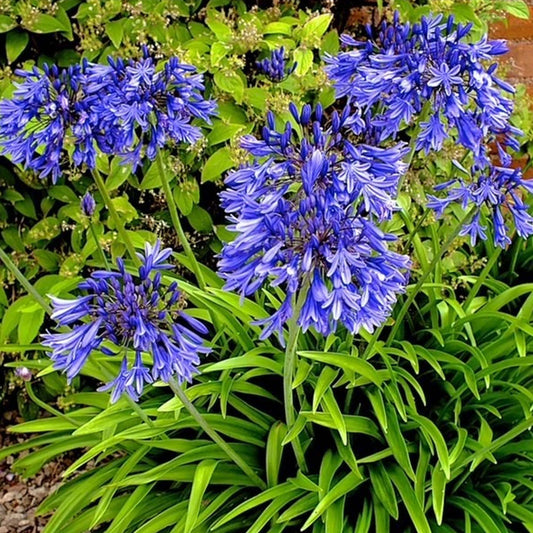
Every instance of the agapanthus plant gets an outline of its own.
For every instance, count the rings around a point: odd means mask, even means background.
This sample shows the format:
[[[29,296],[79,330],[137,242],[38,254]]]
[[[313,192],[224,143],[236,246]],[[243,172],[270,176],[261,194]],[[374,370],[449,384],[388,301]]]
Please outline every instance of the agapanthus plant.
[[[264,74],[267,78],[274,82],[279,82],[283,80],[294,71],[297,66],[295,62],[290,68],[285,58],[285,51],[284,47],[279,47],[281,48],[272,51],[269,57],[255,63],[259,71]]]
[[[96,152],[94,134],[94,119],[91,115],[90,102],[84,90],[86,65],[75,65],[65,69],[45,65],[41,72],[36,66],[30,71],[16,70],[16,74],[25,80],[17,86],[12,98],[0,100],[0,147],[2,153],[11,157],[12,161],[37,172],[43,178],[50,175],[55,184],[68,157],[67,151],[68,141],[74,146],[72,158],[76,165],[86,164],[90,169],[96,165]]]
[[[403,145],[397,144],[384,149],[359,142],[365,131],[365,123],[357,114],[333,112],[329,123],[319,105],[314,111],[306,104],[300,112],[293,103],[290,108],[298,127],[294,129],[289,121],[281,132],[276,129],[274,115],[268,113],[268,125],[263,130],[263,139],[245,135],[241,144],[256,160],[227,176],[227,190],[222,193],[222,204],[229,216],[229,229],[237,233],[236,239],[224,246],[219,264],[220,273],[227,280],[226,289],[239,291],[243,296],[252,294],[269,281],[273,287],[283,284],[287,290],[280,307],[264,324],[263,338],[275,331],[281,334],[283,326],[295,311],[295,294],[307,294],[297,317],[299,325],[305,330],[311,326],[324,335],[334,331],[340,321],[353,333],[363,327],[370,331],[385,320],[407,281],[408,258],[389,250],[387,245],[396,238],[379,230],[377,222],[388,219],[394,210],[398,181],[405,170]]]
[[[439,151],[450,136],[474,154],[476,163],[481,166],[489,164],[488,142],[498,136],[508,145],[519,148],[515,135],[521,133],[509,123],[514,103],[505,93],[514,94],[514,88],[496,76],[497,64],[493,62],[496,57],[506,53],[508,49],[504,41],[498,40],[489,41],[486,36],[475,42],[470,42],[472,25],[455,24],[453,16],[446,19],[441,15],[423,18],[419,24],[401,24],[397,12],[392,23],[383,22],[377,36],[369,26],[367,41],[360,42],[347,35],[342,36],[343,45],[352,48],[326,60],[326,70],[334,84],[338,97],[347,96],[349,100],[373,115],[373,124],[379,129],[382,138],[395,136],[404,126],[420,120],[421,112],[425,114],[416,141],[416,150]]]
[[[136,168],[144,154],[152,160],[156,157],[157,151],[170,141],[180,143],[193,144],[202,137],[201,128],[191,123],[195,117],[208,122],[217,110],[215,102],[204,98],[203,75],[197,74],[194,66],[182,63],[175,56],[162,64],[158,64],[145,48],[143,58],[136,60],[108,59],[108,65],[92,65],[88,77],[88,92],[98,97],[92,109],[97,116],[103,131],[109,132],[108,142],[103,151],[121,154]]]
[[[173,250],[161,248],[159,240],[153,247],[147,243],[144,254],[138,254],[141,264],[135,276],[128,273],[122,260],[117,260],[118,271],[96,271],[78,285],[86,294],[77,298],[68,300],[52,297],[53,311],[52,317],[59,326],[69,326],[71,331],[43,334],[43,344],[51,349],[50,355],[56,369],[64,371],[69,381],[79,374],[91,354],[97,350],[114,358],[121,357],[122,363],[118,376],[99,390],[112,389],[112,401],[116,401],[124,392],[137,401],[145,385],[157,380],[168,382],[175,379],[179,382],[190,381],[195,373],[201,355],[210,351],[199,334],[208,333],[205,325],[185,312],[182,295],[175,281],[169,285],[163,284],[161,271],[174,268],[166,262]]]

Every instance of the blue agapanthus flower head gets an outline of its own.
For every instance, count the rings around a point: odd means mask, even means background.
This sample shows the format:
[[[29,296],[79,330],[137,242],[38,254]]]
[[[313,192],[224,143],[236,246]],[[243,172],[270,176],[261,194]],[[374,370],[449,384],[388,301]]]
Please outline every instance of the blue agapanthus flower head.
[[[145,385],[157,380],[168,382],[174,378],[179,382],[190,381],[197,370],[200,355],[210,352],[200,334],[207,334],[207,329],[202,323],[185,312],[183,298],[176,281],[168,285],[163,283],[161,272],[174,267],[166,262],[172,253],[171,249],[161,249],[159,241],[153,247],[146,243],[144,254],[138,254],[142,264],[135,276],[128,273],[122,260],[117,261],[118,271],[96,271],[78,287],[86,293],[75,299],[68,300],[52,297],[53,311],[52,317],[59,326],[69,326],[71,331],[43,334],[43,344],[52,350],[49,354],[58,370],[64,371],[69,381],[79,374],[91,354],[97,350],[110,356],[122,358],[121,368],[116,378],[99,390],[112,389],[112,402],[116,401],[124,392],[137,401]]]
[[[255,63],[259,71],[267,76],[272,82],[279,82],[283,80],[294,71],[296,67],[296,63],[293,63],[292,67],[289,68],[285,59],[285,51],[284,47],[279,47],[281,48],[272,51],[269,57]]]
[[[108,153],[121,155],[136,168],[144,154],[153,161],[158,150],[170,142],[193,144],[202,137],[201,129],[192,123],[193,119],[198,118],[210,123],[210,119],[216,112],[216,102],[204,98],[203,76],[197,73],[194,66],[182,63],[174,56],[163,64],[158,64],[145,48],[143,58],[136,60],[108,59],[108,65],[92,65],[88,76],[90,92],[98,98],[98,102],[92,108],[99,121],[102,131],[108,133],[108,141],[103,150]]]
[[[484,240],[488,239],[487,228],[483,221],[492,221],[494,245],[504,248],[511,243],[510,229],[506,222],[506,218],[511,218],[519,236],[525,238],[533,235],[533,218],[528,212],[528,207],[524,201],[524,197],[529,193],[533,192],[533,183],[523,179],[521,170],[492,164],[486,168],[478,169],[476,174],[472,177],[472,170],[467,170],[458,161],[453,162],[462,176],[437,186],[436,190],[444,190],[448,193],[446,198],[429,197],[428,207],[433,208],[439,217],[451,203],[458,203],[466,210],[474,209],[473,219],[462,229],[461,234],[470,236],[471,244],[475,244],[478,238]]]
[[[13,162],[38,172],[41,179],[50,175],[54,184],[60,175],[67,156],[67,144],[73,144],[73,160],[76,165],[86,165],[93,169],[96,161],[95,135],[89,109],[89,103],[84,92],[85,72],[86,65],[77,65],[63,69],[45,64],[42,71],[35,67],[30,71],[17,70],[16,74],[24,79],[18,84],[13,97],[0,101],[0,149],[3,154],[9,156]]]
[[[293,103],[290,108],[296,127],[287,122],[284,128],[277,130],[273,114],[269,113],[262,140],[246,135],[240,144],[256,159],[227,176],[227,190],[222,193],[222,203],[231,223],[229,229],[237,234],[235,240],[224,245],[218,269],[227,282],[225,288],[249,296],[269,281],[272,286],[284,285],[286,294],[278,310],[264,324],[263,338],[275,331],[280,335],[284,324],[294,313],[294,295],[307,290],[305,300],[297,318],[304,330],[312,326],[322,334],[329,334],[341,323],[354,333],[363,327],[370,331],[385,320],[407,281],[408,258],[388,250],[388,244],[396,237],[382,232],[376,225],[378,221],[388,219],[396,207],[395,199],[399,178],[407,168],[402,161],[405,151],[403,144],[380,148],[359,142],[365,131],[365,124],[361,117],[346,110],[340,114],[334,111],[329,121],[321,108],[305,105],[300,113]]]
[[[381,138],[393,137],[406,125],[421,120],[420,129],[416,141],[416,149],[427,152],[441,149],[445,140],[451,138],[474,153],[476,165],[485,166],[491,164],[487,144],[497,136],[506,144],[516,149],[518,145],[516,138],[521,132],[509,123],[514,104],[509,96],[515,89],[497,77],[495,58],[508,50],[503,40],[489,41],[486,36],[472,43],[470,33],[472,25],[456,24],[452,16],[446,19],[441,15],[422,18],[421,22],[413,25],[400,23],[398,13],[392,23],[384,22],[376,35],[370,27],[368,41],[360,42],[347,35],[342,36],[342,42],[349,49],[334,57],[328,57],[326,70],[334,84],[338,97],[347,96],[349,100],[373,116],[374,125],[381,130]]]

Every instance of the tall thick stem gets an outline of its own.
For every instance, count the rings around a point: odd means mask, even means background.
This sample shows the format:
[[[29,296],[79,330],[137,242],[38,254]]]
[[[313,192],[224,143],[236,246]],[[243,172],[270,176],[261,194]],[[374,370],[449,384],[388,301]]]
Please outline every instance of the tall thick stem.
[[[95,167],[92,171],[93,177],[101,195],[112,219],[120,237],[127,250],[128,254],[137,267],[141,264],[140,259],[137,257],[135,249],[131,240],[118,213],[113,205],[112,200],[108,192],[103,179],[99,171]]]
[[[263,490],[266,489],[266,484],[252,469],[242,458],[239,454],[234,451],[229,444],[224,441],[222,437],[212,428],[198,410],[194,406],[180,386],[174,381],[169,381],[170,388],[183,404],[189,413],[202,429],[227,455],[253,482],[257,486]]]
[[[293,382],[296,364],[296,354],[300,327],[298,324],[298,319],[308,291],[308,283],[304,283],[294,305],[293,314],[288,324],[289,332],[285,353],[283,379],[284,404],[286,424],[289,431],[295,422],[295,412],[293,392]],[[298,436],[291,441],[291,444],[299,467],[304,473],[307,469],[304,452]]]
[[[156,157],[156,162],[162,186],[171,218],[173,226],[177,234],[186,256],[197,279],[199,285],[201,289],[204,289],[206,285],[198,263],[182,227],[176,205],[170,185],[166,175],[163,159],[159,150]]]
[[[37,291],[15,264],[4,250],[0,247],[0,258],[9,270],[21,284],[30,296],[31,295],[45,311],[49,316],[52,312],[52,310],[48,303],[45,300]]]
[[[93,238],[97,247],[101,259],[102,259],[104,266],[106,270],[109,270],[109,266],[106,258],[105,253],[101,245],[93,225],[91,221],[90,220],[89,225],[90,231]]]

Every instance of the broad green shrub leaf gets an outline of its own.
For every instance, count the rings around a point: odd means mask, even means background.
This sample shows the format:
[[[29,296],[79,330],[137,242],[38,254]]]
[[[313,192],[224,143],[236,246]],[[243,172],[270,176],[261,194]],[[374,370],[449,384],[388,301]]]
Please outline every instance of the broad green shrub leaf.
[[[108,36],[113,44],[115,48],[119,49],[124,35],[124,29],[126,21],[125,19],[121,19],[109,22],[105,26],[105,31]]]
[[[529,6],[525,0],[510,0],[503,2],[497,2],[497,8],[505,11],[511,15],[523,19],[529,19],[530,13]]]
[[[202,170],[201,179],[202,183],[209,181],[216,181],[221,177],[223,173],[234,166],[233,160],[231,159],[230,152],[228,147],[224,147],[219,149],[211,155],[204,165]]]
[[[323,14],[316,17],[309,19],[304,25],[302,32],[302,39],[306,41],[313,41],[323,36],[323,35],[327,30],[332,20],[333,16],[330,14]]]
[[[17,26],[17,22],[11,18],[5,15],[0,15],[0,33],[4,33],[8,32]]]
[[[2,238],[6,244],[12,248],[15,251],[23,253],[25,252],[25,246],[23,241],[20,235],[18,228],[12,226],[5,229],[1,232]]]
[[[312,50],[308,49],[301,48],[297,48],[294,52],[294,59],[297,65],[295,71],[298,76],[303,76],[308,72],[312,65],[314,56]]]
[[[241,103],[243,99],[246,84],[242,77],[237,72],[225,70],[227,71],[219,71],[214,73],[214,83],[218,88],[227,93],[231,94],[237,103]]]
[[[56,237],[61,233],[61,229],[60,222],[57,218],[53,217],[49,217],[43,219],[38,222],[32,227],[28,233],[27,240],[31,243],[35,243],[42,240],[51,240]]]
[[[6,55],[9,63],[14,63],[20,55],[26,48],[29,42],[29,37],[28,33],[23,31],[14,30],[8,32],[6,36],[6,41],[5,45]]]
[[[213,222],[211,217],[207,211],[197,205],[194,205],[190,213],[188,214],[187,219],[193,228],[200,233],[210,233],[213,228]]]

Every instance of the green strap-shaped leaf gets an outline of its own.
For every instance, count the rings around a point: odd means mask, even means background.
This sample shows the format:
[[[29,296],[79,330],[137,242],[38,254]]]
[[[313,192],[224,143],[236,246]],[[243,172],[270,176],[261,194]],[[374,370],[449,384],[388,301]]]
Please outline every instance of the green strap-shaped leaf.
[[[283,451],[283,440],[287,434],[287,428],[285,424],[278,420],[271,428],[268,435],[266,446],[266,474],[268,487],[275,486],[278,482],[279,472]]]
[[[349,356],[341,353],[308,351],[297,352],[300,356],[338,367],[346,371],[354,372],[363,376],[376,385],[380,386],[382,382],[382,378],[373,366],[367,361],[354,356]]]
[[[301,493],[302,490],[288,482],[285,482],[281,484],[265,490],[259,494],[247,500],[236,507],[226,514],[211,527],[212,530],[215,530],[221,526],[231,521],[250,510],[258,506],[270,501],[279,496],[297,491]]]
[[[446,480],[446,476],[443,471],[438,465],[433,470],[431,483],[432,493],[432,505],[438,526],[442,524],[445,499]]]
[[[428,434],[435,445],[439,462],[448,481],[450,478],[450,462],[449,455],[445,440],[438,428],[432,421],[425,417],[411,412],[410,417],[420,425]]]
[[[388,472],[392,481],[399,493],[406,508],[417,533],[432,533],[424,511],[405,473],[398,466],[393,466]]]
[[[190,493],[186,519],[184,533],[191,533],[196,524],[199,513],[202,507],[202,504],[205,491],[208,486],[218,462],[213,460],[206,460],[199,463],[196,469]]]
[[[332,486],[334,487],[323,497],[307,519],[301,529],[303,531],[312,525],[317,519],[321,517],[324,512],[338,499],[354,490],[366,480],[361,480],[361,479],[352,472],[351,472]]]
[[[396,519],[397,519],[399,514],[396,496],[393,485],[386,469],[381,462],[369,466],[369,472],[372,489],[374,493],[390,515]]]

